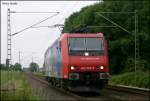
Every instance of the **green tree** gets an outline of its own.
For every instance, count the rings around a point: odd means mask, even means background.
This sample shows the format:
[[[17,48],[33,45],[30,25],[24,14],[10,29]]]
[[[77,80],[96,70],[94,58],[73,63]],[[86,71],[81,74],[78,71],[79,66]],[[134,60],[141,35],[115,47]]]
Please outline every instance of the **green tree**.
[[[37,63],[33,62],[31,62],[29,66],[29,70],[32,72],[35,72],[39,70],[39,65]]]
[[[0,64],[0,70],[6,70],[6,66],[4,64]]]
[[[21,71],[22,69],[22,68],[21,64],[17,63],[15,63],[15,65],[13,67],[14,70],[17,71]]]
[[[93,5],[82,8],[79,12],[76,12],[71,15],[66,19],[64,28],[64,32],[68,32],[73,28],[80,25],[81,24],[85,24],[89,26],[105,26],[114,25],[105,19],[101,17],[96,13],[99,12],[132,12],[136,11],[136,12],[138,19],[138,24],[137,39],[139,47],[139,56],[137,60],[137,66],[140,70],[144,70],[145,71],[150,69],[150,53],[149,55],[150,49],[150,44],[149,46],[150,41],[150,37],[149,28],[150,18],[149,14],[150,10],[150,2],[147,0],[123,0],[125,1],[119,0],[114,1],[110,0],[102,0],[104,1]],[[109,49],[110,68],[110,72],[113,74],[117,74],[121,73],[125,71],[133,71],[134,69],[134,57],[135,53],[134,46],[135,45],[134,40],[135,35],[134,30],[135,23],[134,22],[134,14],[114,14],[111,13],[107,14],[103,14],[103,16],[105,16],[129,31],[131,33],[128,33],[125,31],[117,27],[113,28],[101,27],[90,28],[89,30],[85,30],[84,33],[93,33],[102,32],[108,41],[109,43],[110,51]]]

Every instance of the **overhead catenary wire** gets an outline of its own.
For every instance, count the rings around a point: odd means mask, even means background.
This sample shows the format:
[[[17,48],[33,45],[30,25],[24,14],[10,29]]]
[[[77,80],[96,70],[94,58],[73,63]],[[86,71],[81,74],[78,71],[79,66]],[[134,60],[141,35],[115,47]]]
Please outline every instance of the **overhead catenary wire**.
[[[20,12],[12,11],[9,13],[60,13],[58,12]]]
[[[95,28],[106,27],[118,27],[116,26],[87,26],[87,28]]]
[[[59,21],[58,19],[58,22],[62,21],[66,16],[66,14],[70,13],[76,6],[78,3],[78,1],[76,1],[71,7],[70,9],[66,10],[65,14],[63,16]]]
[[[51,28],[60,26],[63,27],[65,25],[61,24],[54,24],[56,25],[47,26],[43,26],[31,27],[33,28],[37,28],[46,27]]]
[[[54,12],[57,13],[45,19],[34,24],[19,31],[11,35],[12,36],[13,36],[20,33],[24,31],[37,25],[53,17],[59,14],[59,12]]]
[[[33,27],[51,18],[55,16],[59,13],[61,12],[20,12],[12,11],[9,13],[56,13],[56,14],[49,17],[43,20],[32,25],[21,30],[17,32],[12,34],[11,36],[17,35],[18,34],[30,28],[34,28],[47,27],[49,28],[56,27],[55,25],[51,26],[41,26]],[[73,9],[76,5],[78,2],[79,1],[75,2],[75,4],[71,7],[72,8],[68,10],[69,12],[73,10]],[[62,19],[60,21],[64,18],[63,16]],[[61,25],[59,25],[59,26],[63,26]],[[67,13],[68,13],[68,12],[67,11]],[[60,31],[60,28],[59,29]],[[57,26],[58,26],[58,25],[57,25]]]
[[[117,26],[121,29],[130,34],[132,32],[130,32],[121,26],[110,19],[104,16],[99,12],[97,14],[103,18],[110,22],[116,26]]]
[[[122,12],[96,12],[98,13],[109,14],[107,13],[118,14],[134,14],[134,12],[124,12],[120,11]]]
[[[60,19],[56,22],[59,23],[62,21],[64,21],[62,20],[66,18],[66,14],[70,13],[76,6],[78,3],[78,1],[77,1],[70,7],[72,8],[67,9],[65,13],[64,11],[64,14],[61,19]],[[65,25],[61,26],[58,26],[58,28],[61,32],[62,34],[64,26]]]

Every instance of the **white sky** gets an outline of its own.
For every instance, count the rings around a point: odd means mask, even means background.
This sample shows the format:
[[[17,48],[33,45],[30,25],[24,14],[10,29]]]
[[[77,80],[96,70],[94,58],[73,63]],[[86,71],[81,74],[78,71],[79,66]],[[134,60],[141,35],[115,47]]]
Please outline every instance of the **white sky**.
[[[10,8],[11,11],[30,12],[60,12],[60,14],[36,26],[48,26],[56,24],[64,24],[65,18],[66,18],[71,14],[76,11],[78,11],[83,7],[93,4],[99,1],[15,1],[12,2],[8,1],[1,1],[1,49],[1,59],[2,63],[5,63],[7,56],[7,8]],[[40,68],[43,64],[44,58],[44,54],[47,48],[60,36],[60,32],[58,28],[48,28],[44,27],[46,28],[31,28],[19,34],[12,37],[12,64],[14,64],[19,61],[19,51],[21,51],[21,63],[24,67],[28,67],[33,57],[33,61],[39,64]],[[51,13],[47,14],[46,13],[38,14],[40,13],[34,14],[30,13],[30,14],[15,13],[11,13],[11,33],[14,33],[32,25],[52,15]],[[17,3],[17,5],[9,4],[11,3]]]

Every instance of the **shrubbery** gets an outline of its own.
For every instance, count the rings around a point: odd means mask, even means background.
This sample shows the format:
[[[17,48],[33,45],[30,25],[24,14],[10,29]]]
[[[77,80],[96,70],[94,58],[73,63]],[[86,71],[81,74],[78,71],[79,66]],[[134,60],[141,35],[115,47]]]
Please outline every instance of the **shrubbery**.
[[[124,73],[119,75],[113,76],[111,77],[109,83],[112,84],[117,84],[118,86],[118,84],[122,85],[135,86],[143,88],[150,88],[150,77],[149,72],[147,72],[137,71],[136,74],[136,82],[135,79],[135,72]]]
[[[0,64],[0,70],[4,70],[9,71],[13,70],[14,71],[22,71],[22,67],[21,64],[17,63],[14,64],[16,65],[10,65],[9,67],[3,64]]]

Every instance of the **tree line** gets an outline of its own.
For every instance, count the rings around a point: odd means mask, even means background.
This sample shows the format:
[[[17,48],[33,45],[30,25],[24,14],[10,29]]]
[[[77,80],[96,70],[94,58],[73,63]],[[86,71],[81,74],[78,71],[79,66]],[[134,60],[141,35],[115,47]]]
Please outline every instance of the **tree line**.
[[[149,55],[150,49],[150,44],[149,46],[150,40],[150,35],[149,30],[150,18],[149,14],[150,10],[149,11],[150,6],[150,2],[147,0],[119,0],[115,1],[109,0],[103,0],[103,2],[96,3],[92,5],[82,8],[79,12],[75,12],[65,20],[65,24],[63,32],[69,32],[76,26],[84,24],[88,26],[115,26],[106,19],[108,19],[116,23],[122,27],[123,28],[127,30],[127,31],[117,27],[90,27],[86,30],[83,31],[83,33],[93,33],[102,32],[108,41],[109,45],[109,50],[110,70],[111,74],[118,74],[123,72],[127,72],[134,71],[135,61],[135,25],[134,20],[135,22],[135,17],[134,13],[123,13],[119,14],[115,13],[99,13],[102,12],[136,12],[137,25],[137,31],[136,35],[137,41],[137,47],[138,45],[137,54],[136,65],[138,70],[140,70],[145,71],[150,70],[150,53]]]
[[[0,64],[0,70],[4,70],[9,71],[11,70],[16,71],[23,71],[23,68],[21,64],[17,63],[13,64],[15,65],[11,65],[9,66],[4,64]],[[28,70],[32,72],[37,72],[39,69],[39,65],[37,63],[33,62],[32,61],[29,65],[29,66]]]

